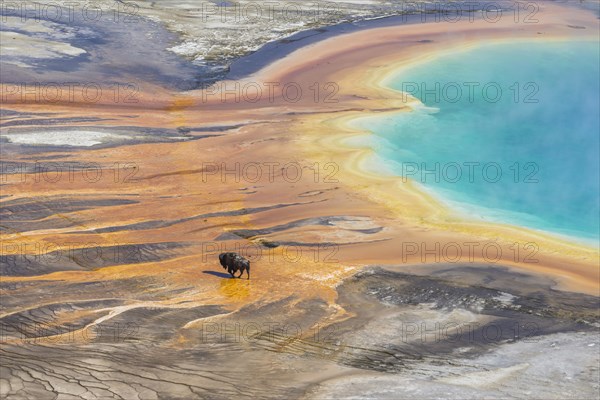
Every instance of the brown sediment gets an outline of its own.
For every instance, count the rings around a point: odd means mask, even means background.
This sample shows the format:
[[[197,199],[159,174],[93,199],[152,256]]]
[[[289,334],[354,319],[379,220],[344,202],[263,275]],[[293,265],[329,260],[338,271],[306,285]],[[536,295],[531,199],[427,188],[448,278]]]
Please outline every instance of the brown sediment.
[[[218,293],[216,281],[196,272],[215,267],[214,256],[202,261],[202,248],[225,232],[237,229],[258,229],[299,219],[337,215],[369,218],[380,231],[369,235],[333,226],[305,226],[266,236],[266,240],[341,244],[334,264],[313,263],[300,266],[277,254],[275,262],[257,262],[252,274],[263,287],[260,292],[274,294],[291,285],[295,294],[303,284],[289,284],[290,277],[299,273],[319,282],[324,275],[329,287],[364,264],[420,264],[436,259],[401,252],[406,243],[417,243],[429,249],[450,243],[497,242],[503,250],[499,263],[551,275],[563,288],[598,294],[598,250],[517,227],[463,220],[409,183],[392,176],[371,173],[361,166],[368,161],[370,150],[346,146],[346,138],[365,134],[349,125],[354,118],[376,113],[410,111],[410,106],[399,93],[383,87],[380,81],[403,65],[435,56],[445,50],[502,40],[562,40],[591,38],[597,30],[597,21],[591,14],[544,3],[537,24],[516,26],[510,18],[494,24],[480,20],[456,24],[434,23],[374,29],[336,37],[302,48],[240,83],[298,83],[306,92],[313,83],[335,82],[339,88],[335,102],[317,101],[306,93],[295,103],[287,101],[276,90],[273,99],[264,97],[255,103],[195,91],[181,94],[155,91],[142,92],[139,102],[126,108],[107,99],[92,105],[6,103],[7,108],[24,112],[51,112],[58,116],[87,116],[111,118],[94,124],[103,127],[131,125],[169,129],[238,124],[236,130],[200,140],[172,143],[127,145],[106,150],[65,150],[66,160],[101,164],[107,173],[97,182],[88,182],[77,174],[72,181],[44,182],[10,174],[2,195],[45,203],[51,196],[121,198],[136,203],[56,213],[38,221],[29,221],[25,231],[8,229],[3,235],[5,246],[33,242],[64,243],[97,241],[99,245],[186,242],[186,256],[148,266],[135,265],[112,267],[95,272],[57,273],[39,279],[89,278],[100,273],[106,279],[113,274],[133,276],[168,270],[175,276]],[[305,169],[301,180],[292,183],[275,170],[274,180],[265,173],[254,183],[205,170],[225,161],[229,169],[234,164],[300,162]],[[140,169],[128,182],[114,182],[114,163],[135,163]],[[540,247],[534,262],[527,262],[510,247],[516,242],[522,245],[532,242]],[[193,219],[196,215],[268,207],[264,211]],[[91,230],[142,223],[140,228],[93,234]],[[53,228],[42,221],[68,219],[70,226]],[[144,229],[143,223],[157,220],[171,222]],[[474,254],[467,262],[487,261],[479,254]],[[567,26],[575,23],[589,29],[576,31]],[[309,199],[300,196],[309,191],[317,194]],[[318,164],[319,177],[309,168]],[[10,161],[19,162],[24,156],[15,155]],[[313,294],[324,292],[319,283]],[[7,282],[22,278],[2,277]],[[237,244],[249,243],[241,237]]]

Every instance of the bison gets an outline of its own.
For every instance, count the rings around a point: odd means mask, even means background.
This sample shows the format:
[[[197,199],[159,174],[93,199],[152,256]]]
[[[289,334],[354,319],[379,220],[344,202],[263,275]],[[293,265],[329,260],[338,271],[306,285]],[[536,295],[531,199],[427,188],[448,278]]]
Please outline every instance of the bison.
[[[246,259],[236,253],[230,252],[226,252],[219,255],[220,264],[235,278],[235,273],[240,271],[240,275],[236,277],[239,278],[243,275],[244,271],[246,271],[248,280],[250,277],[250,262]]]

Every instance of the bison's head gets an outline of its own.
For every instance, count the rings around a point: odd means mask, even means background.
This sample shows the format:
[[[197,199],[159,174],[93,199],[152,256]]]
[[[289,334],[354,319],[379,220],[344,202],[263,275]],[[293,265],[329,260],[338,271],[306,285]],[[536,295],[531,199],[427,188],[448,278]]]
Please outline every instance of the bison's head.
[[[224,268],[226,268],[226,260],[225,262],[226,253],[222,253],[219,255],[219,259],[220,263],[223,267]]]
[[[225,270],[227,267],[228,259],[235,257],[235,253],[225,252],[227,253],[222,253],[219,255],[219,259],[220,263]]]

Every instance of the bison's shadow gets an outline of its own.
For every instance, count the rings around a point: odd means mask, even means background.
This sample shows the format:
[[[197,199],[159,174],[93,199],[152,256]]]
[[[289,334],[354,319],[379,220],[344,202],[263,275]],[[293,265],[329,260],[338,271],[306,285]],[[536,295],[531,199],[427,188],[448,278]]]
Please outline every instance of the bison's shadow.
[[[232,276],[228,273],[218,272],[210,270],[204,270],[203,273],[215,276],[222,278],[228,278],[233,279]]]

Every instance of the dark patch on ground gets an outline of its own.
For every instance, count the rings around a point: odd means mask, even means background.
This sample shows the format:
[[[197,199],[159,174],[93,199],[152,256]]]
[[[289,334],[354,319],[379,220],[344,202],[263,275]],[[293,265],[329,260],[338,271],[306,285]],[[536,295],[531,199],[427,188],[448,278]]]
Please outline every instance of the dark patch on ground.
[[[146,307],[134,308],[124,312],[100,325],[104,338],[110,341],[111,335],[106,335],[103,333],[116,332],[117,327],[123,327],[127,326],[127,340],[136,341],[142,341],[154,343],[161,342],[166,342],[177,337],[176,333],[181,329],[189,322],[198,319],[226,313],[221,307],[213,305],[207,305],[189,308],[150,308]]]
[[[43,219],[56,214],[61,214],[102,207],[129,205],[139,203],[135,201],[124,199],[109,199],[81,200],[69,198],[26,198],[7,201],[0,206],[0,219],[3,225],[8,221],[34,221]]]
[[[104,300],[93,300],[77,302],[54,303],[13,313],[0,318],[0,328],[2,335],[0,335],[0,341],[4,341],[14,339],[35,339],[62,334],[66,334],[73,331],[81,329],[101,317],[108,314],[108,311],[100,312],[95,312],[94,310],[110,307],[115,307],[123,304],[123,300],[113,299],[108,299]],[[77,312],[81,314],[80,317],[72,319],[67,322],[60,322],[61,315]],[[87,311],[89,313],[81,313]]]
[[[196,220],[223,217],[249,215],[262,212],[289,207],[307,204],[311,203],[285,203],[270,206],[251,208],[246,208],[235,210],[207,213],[180,219],[174,220],[157,220],[147,221],[131,224],[101,228],[75,233],[86,234],[84,233],[93,234],[110,233],[115,232],[133,230],[138,230],[157,229],[169,227],[174,225]]]
[[[69,246],[47,253],[29,254],[6,255],[0,256],[0,276],[32,276],[43,275],[59,271],[77,271],[92,270],[112,266],[162,261],[177,256],[177,250],[187,247],[187,244],[179,242],[166,242],[162,243],[153,243],[107,246],[93,246],[93,243],[84,243],[84,247]]]
[[[506,268],[482,266],[449,268],[437,276],[408,274],[380,268],[369,268],[357,274],[339,286],[339,304],[357,316],[332,327],[340,344],[331,344],[332,352],[339,353],[337,362],[354,367],[385,372],[397,372],[410,367],[414,361],[427,359],[429,362],[447,364],[457,355],[457,350],[461,348],[460,357],[474,357],[502,344],[522,340],[533,340],[537,337],[559,332],[593,331],[600,320],[600,299],[594,296],[553,290],[550,285],[538,284],[535,291],[530,291],[534,286],[526,281],[524,285],[520,285],[520,278],[526,278],[532,282],[536,281],[534,276],[514,272]],[[367,325],[378,318],[385,318],[398,329],[391,341],[389,337],[378,339],[378,332],[372,332],[368,340],[369,346],[344,346],[344,336],[369,329]],[[444,318],[456,310],[468,311],[488,322],[472,325],[470,331],[465,331],[465,325],[458,323],[449,324]],[[481,282],[487,275],[487,285]],[[460,332],[452,329],[461,325]],[[415,315],[422,315],[421,319],[415,319]]]
[[[83,123],[103,121],[107,121],[114,120],[109,118],[89,117],[65,117],[63,118],[48,118],[24,119],[14,120],[6,122],[0,123],[0,127],[21,126],[40,126],[59,125],[67,123]]]
[[[57,156],[55,157],[48,157],[36,158],[34,162],[25,162],[21,161],[15,162],[0,162],[0,175],[8,175],[15,174],[20,175],[21,182],[25,182],[28,180],[32,181],[36,179],[43,179],[39,176],[33,176],[27,177],[23,174],[44,174],[44,179],[50,180],[55,178],[58,182],[61,178],[65,179],[72,176],[68,174],[78,173],[84,171],[89,171],[92,167],[94,170],[99,167],[99,164],[94,164],[78,161],[42,161],[45,160],[54,160],[64,158],[63,156]],[[93,177],[92,173],[89,174]]]
[[[230,231],[232,233],[246,239],[252,238],[258,236],[262,236],[284,231],[295,228],[313,225],[318,226],[335,226],[335,222],[341,222],[354,221],[353,217],[349,216],[326,216],[324,217],[308,218],[302,219],[279,225],[267,228],[251,230],[246,229]],[[355,230],[355,231],[367,233],[378,232],[382,229],[377,227],[378,230]]]

